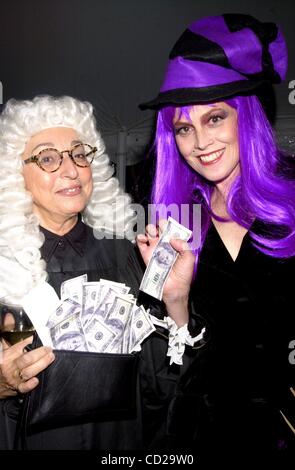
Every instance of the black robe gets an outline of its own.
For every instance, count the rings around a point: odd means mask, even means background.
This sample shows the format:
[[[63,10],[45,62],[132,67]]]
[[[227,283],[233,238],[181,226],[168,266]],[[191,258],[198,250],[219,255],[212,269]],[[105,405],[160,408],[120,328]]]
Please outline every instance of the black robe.
[[[160,439],[166,433],[166,417],[169,401],[181,371],[181,367],[168,367],[169,360],[166,356],[167,350],[167,340],[159,329],[153,335],[145,340],[140,357],[139,369],[140,373],[140,384],[137,391],[137,414],[127,419],[117,418],[113,416],[110,420],[105,417],[100,421],[38,432],[27,437],[27,445],[28,449],[104,450],[116,449],[125,450],[148,448],[152,439]],[[94,237],[92,229],[84,224],[79,220],[75,227],[64,236],[58,236],[42,228],[41,229],[45,236],[45,242],[41,249],[42,255],[47,264],[48,281],[54,288],[59,296],[61,283],[66,280],[86,273],[89,281],[96,281],[102,278],[118,282],[123,282],[131,288],[131,292],[138,298],[139,302],[148,307],[151,299],[138,291],[139,285],[142,275],[142,266],[137,255],[135,247],[125,239],[105,239],[99,240]],[[19,405],[18,400],[14,398],[0,400],[0,449],[13,449],[15,428]],[[161,315],[161,305],[153,302],[153,314]]]

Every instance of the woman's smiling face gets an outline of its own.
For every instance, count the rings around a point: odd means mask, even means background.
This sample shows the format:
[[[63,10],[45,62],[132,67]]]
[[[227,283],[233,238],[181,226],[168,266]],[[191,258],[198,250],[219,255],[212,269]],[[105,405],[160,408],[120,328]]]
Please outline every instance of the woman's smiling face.
[[[216,184],[225,181],[234,175],[239,173],[239,147],[238,136],[237,113],[235,109],[223,102],[219,102],[208,105],[197,105],[192,107],[189,114],[190,119],[187,118],[177,110],[173,121],[175,133],[175,139],[180,153],[190,166],[198,173],[208,180]]]
[[[75,218],[79,212],[83,211],[89,201],[93,188],[91,167],[77,167],[70,158],[68,154],[64,153],[62,163],[58,170],[52,173],[44,171],[35,163],[24,164],[23,173],[27,190],[32,194],[33,200],[33,209],[40,221],[40,224],[49,230],[53,223],[62,223],[71,218]],[[55,148],[60,151],[69,149],[74,145],[81,142],[75,130],[71,128],[61,128],[48,128],[32,136],[27,143],[23,157],[23,160],[37,154],[42,150],[49,147]]]

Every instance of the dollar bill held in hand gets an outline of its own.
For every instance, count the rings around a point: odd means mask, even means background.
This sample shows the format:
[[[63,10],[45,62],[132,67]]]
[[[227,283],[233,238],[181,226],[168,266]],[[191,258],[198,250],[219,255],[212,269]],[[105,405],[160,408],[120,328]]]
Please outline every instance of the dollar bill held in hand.
[[[176,238],[188,241],[192,234],[191,231],[170,217],[169,218],[166,227],[162,233],[158,243],[155,248],[147,266],[140,286],[140,290],[160,300],[162,299],[164,286],[174,263],[178,255],[177,251],[169,243],[171,238]]]

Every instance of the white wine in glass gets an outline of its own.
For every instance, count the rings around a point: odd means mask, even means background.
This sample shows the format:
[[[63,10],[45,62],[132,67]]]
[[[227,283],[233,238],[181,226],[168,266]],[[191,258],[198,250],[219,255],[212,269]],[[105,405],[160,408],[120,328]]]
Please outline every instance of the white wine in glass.
[[[0,325],[0,332],[1,338],[11,345],[13,345],[31,336],[33,336],[35,329],[32,323],[22,307],[13,305],[3,304],[1,302],[0,307],[1,312]]]

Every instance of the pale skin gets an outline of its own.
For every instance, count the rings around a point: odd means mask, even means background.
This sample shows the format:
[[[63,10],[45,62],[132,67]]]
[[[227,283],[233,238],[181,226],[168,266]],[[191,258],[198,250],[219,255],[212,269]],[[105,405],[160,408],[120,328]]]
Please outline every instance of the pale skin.
[[[40,225],[54,233],[62,235],[71,230],[77,221],[78,215],[86,206],[90,198],[93,188],[91,167],[82,168],[75,165],[66,153],[64,156],[63,163],[57,171],[50,173],[41,170],[36,164],[32,163],[25,165],[23,170],[26,186],[33,196],[33,210],[40,221]],[[23,158],[24,159],[36,154],[42,150],[49,147],[53,147],[60,151],[71,148],[74,144],[80,142],[77,134],[74,129],[66,128],[60,128],[46,129],[31,137],[26,146]]]
[[[240,250],[242,242],[247,230],[233,221],[229,220],[226,204],[226,200],[229,189],[233,181],[240,172],[239,152],[237,118],[237,113],[235,109],[223,102],[210,105],[198,105],[191,108],[190,115],[190,120],[176,112],[174,120],[175,136],[176,143],[182,156],[194,170],[215,185],[211,201],[211,207],[216,215],[226,218],[228,221],[224,222],[211,218],[218,232],[231,257],[235,261]]]
[[[23,173],[27,190],[33,195],[33,212],[39,217],[40,225],[52,232],[61,235],[65,234],[77,223],[78,215],[86,206],[92,193],[92,176],[91,167],[83,168],[77,167],[65,153],[63,162],[60,168],[54,173],[43,172],[34,162],[23,166]],[[32,342],[32,338],[28,338],[12,346],[3,341],[2,361],[0,365],[0,398],[4,398],[33,390],[39,383],[36,376],[55,360],[51,347],[41,347],[29,352],[24,351],[25,347]],[[188,321],[187,301],[194,263],[194,257],[188,249],[186,243],[180,240],[172,240],[171,245],[180,253],[165,287],[163,298],[168,312],[180,326]],[[23,160],[35,155],[44,148],[53,147],[60,151],[71,148],[79,140],[75,130],[68,128],[52,128],[39,132],[28,140],[23,156]],[[146,264],[158,239],[158,232],[154,238],[150,233],[150,227],[147,227],[147,235],[139,236],[138,245],[144,260]]]

